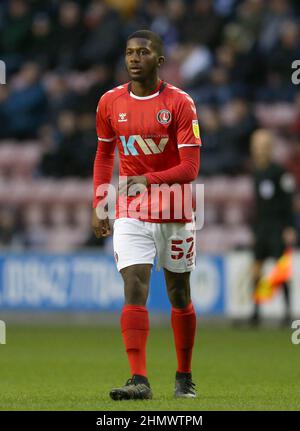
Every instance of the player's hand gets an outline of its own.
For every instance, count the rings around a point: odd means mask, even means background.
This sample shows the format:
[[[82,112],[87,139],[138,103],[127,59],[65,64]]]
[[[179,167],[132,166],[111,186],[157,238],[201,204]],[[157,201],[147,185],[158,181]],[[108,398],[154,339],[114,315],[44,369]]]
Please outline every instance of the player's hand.
[[[139,190],[139,192],[140,192],[144,190],[144,188],[148,186],[147,178],[144,176],[128,176],[126,181],[124,181],[120,182],[119,191],[120,194],[126,194],[129,196],[135,196]]]
[[[296,245],[297,239],[297,234],[296,230],[292,227],[288,227],[283,230],[283,240],[286,246],[288,247],[292,247]]]
[[[92,220],[92,228],[96,238],[100,238],[109,236],[111,234],[111,230],[108,217],[105,219],[99,219],[96,212],[96,208],[93,209]]]

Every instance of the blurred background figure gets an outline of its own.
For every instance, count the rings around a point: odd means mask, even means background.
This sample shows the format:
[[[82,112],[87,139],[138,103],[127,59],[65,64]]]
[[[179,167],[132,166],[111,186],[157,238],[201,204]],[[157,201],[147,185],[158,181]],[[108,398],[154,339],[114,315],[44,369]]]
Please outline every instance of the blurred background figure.
[[[15,78],[14,85],[11,87],[4,105],[4,110],[8,124],[8,135],[21,140],[32,138],[36,138],[37,131],[46,119],[46,115],[48,111],[47,106],[47,100],[44,85],[41,79],[40,69],[38,64],[33,62],[29,62],[23,64],[18,74]]]
[[[295,190],[295,181],[291,174],[278,164],[273,162],[273,154],[274,138],[271,132],[265,129],[259,129],[252,134],[251,141],[251,150],[253,162],[253,177],[255,185],[255,205],[254,230],[254,245],[253,284],[254,290],[262,276],[262,266],[267,258],[272,258],[279,259],[287,249],[296,246],[297,236],[293,211],[293,197]],[[284,282],[282,287],[285,303],[285,315],[282,323],[290,324],[291,317],[290,308],[290,301],[289,282]],[[254,311],[250,321],[253,325],[259,323],[259,306],[255,302]]]
[[[1,249],[5,250],[9,246],[17,250],[21,242],[21,237],[20,239],[21,231],[21,227],[18,219],[18,215],[16,214],[15,210],[7,207],[0,207],[0,251]]]

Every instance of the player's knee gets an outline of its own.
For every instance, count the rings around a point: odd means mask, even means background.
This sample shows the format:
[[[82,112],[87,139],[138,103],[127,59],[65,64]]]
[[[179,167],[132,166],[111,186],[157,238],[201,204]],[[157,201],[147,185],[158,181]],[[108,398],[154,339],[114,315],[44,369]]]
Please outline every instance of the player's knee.
[[[189,290],[190,286],[189,277],[190,276],[185,273],[180,273],[176,274],[172,274],[171,276],[169,273],[166,279],[168,291],[173,292],[181,292],[184,290]]]
[[[144,289],[140,286],[138,287],[133,285],[129,285],[125,290],[125,301],[127,304],[144,306],[146,304],[147,296],[146,290]]]
[[[141,274],[137,273],[131,273],[130,276],[126,277],[124,280],[125,298],[126,302],[135,305],[145,305],[147,299],[148,285],[147,281]]]
[[[181,280],[179,279],[169,283],[167,287],[169,299],[173,307],[180,308],[182,308],[188,305],[190,301],[190,289],[189,282],[186,281],[185,283]]]
[[[188,293],[186,292],[173,292],[173,294],[169,295],[169,298],[172,306],[176,308],[185,308],[190,302],[190,297]]]

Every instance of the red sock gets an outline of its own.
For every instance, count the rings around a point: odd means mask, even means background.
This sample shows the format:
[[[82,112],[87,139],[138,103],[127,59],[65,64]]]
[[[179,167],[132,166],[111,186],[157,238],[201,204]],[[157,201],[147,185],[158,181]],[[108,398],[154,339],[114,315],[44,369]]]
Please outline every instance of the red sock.
[[[120,319],[122,334],[125,347],[127,353],[132,375],[137,374],[147,377],[146,366],[146,343],[149,330],[149,318],[147,308],[143,306],[131,305],[124,305]]]
[[[177,372],[191,373],[191,368],[192,352],[193,348],[196,329],[196,316],[194,308],[191,301],[190,304],[185,308],[181,309],[172,307],[171,320],[172,327],[173,331],[178,364]]]

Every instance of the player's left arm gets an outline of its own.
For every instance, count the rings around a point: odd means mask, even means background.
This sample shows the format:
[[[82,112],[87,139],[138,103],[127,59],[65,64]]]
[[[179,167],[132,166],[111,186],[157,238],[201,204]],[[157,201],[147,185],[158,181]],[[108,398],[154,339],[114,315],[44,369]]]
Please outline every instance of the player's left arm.
[[[136,177],[128,177],[128,186],[139,183],[144,185],[157,184],[167,184],[171,185],[176,183],[181,184],[191,183],[198,175],[200,164],[200,150],[201,142],[199,130],[198,121],[196,110],[193,100],[188,96],[183,96],[178,106],[178,110],[176,114],[176,132],[177,142],[180,158],[180,163],[173,167],[162,171],[146,173],[145,175]]]
[[[163,171],[147,173],[144,175],[147,181],[147,185],[154,184],[167,184],[171,185],[176,183],[179,184],[186,184],[192,182],[198,175],[200,163],[200,151],[199,146],[185,146],[179,149],[180,159],[180,163],[173,167]]]

